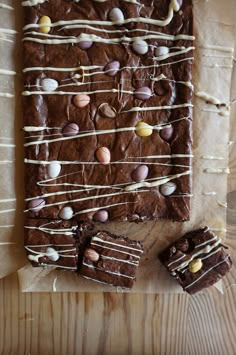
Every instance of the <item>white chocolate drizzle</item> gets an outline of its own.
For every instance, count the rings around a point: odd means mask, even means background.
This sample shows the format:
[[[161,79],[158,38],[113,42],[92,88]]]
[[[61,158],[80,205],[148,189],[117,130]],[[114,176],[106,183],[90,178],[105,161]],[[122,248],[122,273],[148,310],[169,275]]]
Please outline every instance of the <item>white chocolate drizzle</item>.
[[[220,51],[232,53],[234,52],[234,48],[230,47],[229,47],[218,45],[205,44],[205,45],[200,46],[200,48],[206,49],[210,49]]]
[[[225,158],[224,157],[216,156],[208,155],[204,155],[200,157],[205,160],[225,160]]]
[[[3,3],[0,3],[0,8],[9,10],[13,10],[15,9],[11,6],[7,5]]]
[[[57,292],[56,284],[57,280],[57,277],[55,277],[53,281],[53,285],[52,286],[53,292]]]
[[[208,103],[210,103],[216,105],[220,105],[223,103],[220,100],[213,96],[203,91],[199,91],[195,93],[195,97],[196,96]]]
[[[228,168],[208,168],[204,169],[205,174],[206,173],[215,174],[230,174],[230,169]]]
[[[49,26],[53,27],[70,24],[78,24],[76,23],[85,24],[94,24],[104,26],[112,26],[115,24],[126,24],[132,22],[141,23],[152,24],[157,26],[161,26],[163,27],[168,25],[172,20],[174,13],[174,11],[179,11],[180,6],[177,0],[170,0],[169,8],[167,18],[163,20],[158,20],[147,18],[141,17],[125,19],[122,21],[115,22],[109,21],[86,20],[76,20],[64,21],[64,20],[53,23]],[[42,1],[44,2],[44,0],[28,0],[30,1],[25,1],[21,4],[24,6],[33,6]],[[41,26],[38,24],[29,24],[24,27],[24,31],[30,28],[38,28]]]
[[[11,76],[16,75],[16,72],[14,71],[4,69],[0,69],[0,75],[10,75]]]
[[[144,253],[143,252],[141,249],[132,247],[131,246],[127,246],[122,244],[109,241],[105,240],[102,239],[96,236],[95,235],[92,239],[92,241],[95,241],[111,245],[115,245],[119,247],[119,248],[123,248],[132,250],[136,251],[140,253]]]
[[[220,262],[210,268],[206,271],[204,273],[191,283],[184,288],[186,289],[192,286],[197,282],[208,273],[212,270],[228,260],[229,256],[228,254],[225,259],[224,259]]]
[[[89,268],[90,268],[101,271],[105,273],[116,275],[120,277],[124,277],[127,278],[132,279],[136,278],[134,276],[130,276],[125,274],[123,274],[119,272],[113,272],[109,270],[107,270],[103,268],[96,267],[93,265],[88,264],[85,262],[83,262],[83,265]]]

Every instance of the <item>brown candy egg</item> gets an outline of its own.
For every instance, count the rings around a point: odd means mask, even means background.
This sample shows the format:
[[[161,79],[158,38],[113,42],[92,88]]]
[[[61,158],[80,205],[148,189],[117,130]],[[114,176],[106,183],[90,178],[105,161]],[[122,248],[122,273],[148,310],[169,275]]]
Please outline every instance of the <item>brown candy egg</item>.
[[[110,163],[111,157],[110,150],[106,147],[101,147],[97,149],[96,153],[96,157],[99,162],[105,165]]]

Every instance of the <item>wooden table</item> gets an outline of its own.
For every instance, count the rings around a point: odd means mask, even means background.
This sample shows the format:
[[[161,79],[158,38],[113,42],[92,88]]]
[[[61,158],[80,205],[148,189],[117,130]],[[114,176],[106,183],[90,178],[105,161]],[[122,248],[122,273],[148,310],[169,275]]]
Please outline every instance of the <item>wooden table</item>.
[[[29,355],[71,355],[75,354],[90,355],[96,354],[123,355],[164,354],[195,355],[232,355],[236,354],[236,340],[235,336],[236,322],[236,287],[228,288],[226,296],[203,294],[192,297],[185,295],[144,295],[88,293],[46,293],[24,294],[19,292],[17,278],[15,274],[0,281],[0,354],[5,355]]]

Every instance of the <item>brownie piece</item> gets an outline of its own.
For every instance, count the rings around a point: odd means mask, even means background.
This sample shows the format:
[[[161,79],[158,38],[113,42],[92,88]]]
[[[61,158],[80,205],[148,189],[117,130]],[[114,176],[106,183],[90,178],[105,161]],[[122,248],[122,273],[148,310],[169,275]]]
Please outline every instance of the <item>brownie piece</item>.
[[[161,0],[142,0],[135,2],[116,0],[102,1],[79,1],[56,0],[52,1],[24,1],[25,21],[23,44],[24,50],[24,105],[26,205],[25,212],[27,218],[93,220],[102,222],[164,218],[181,221],[189,220],[191,191],[192,117],[192,97],[193,25],[192,0],[179,1]]]
[[[142,243],[138,241],[134,241],[122,236],[116,236],[104,231],[102,231],[93,236],[89,245],[85,250],[81,269],[80,270],[80,274],[84,277],[91,280],[125,288],[131,288],[135,282],[136,278],[135,277],[138,266],[139,266],[140,258],[143,252],[143,248]]]
[[[188,233],[171,245],[159,255],[161,261],[170,273],[188,293],[193,294],[201,290],[214,284],[220,279],[231,269],[232,263],[230,256],[225,251],[225,246],[221,244],[221,239],[212,232],[208,227],[205,227]]]

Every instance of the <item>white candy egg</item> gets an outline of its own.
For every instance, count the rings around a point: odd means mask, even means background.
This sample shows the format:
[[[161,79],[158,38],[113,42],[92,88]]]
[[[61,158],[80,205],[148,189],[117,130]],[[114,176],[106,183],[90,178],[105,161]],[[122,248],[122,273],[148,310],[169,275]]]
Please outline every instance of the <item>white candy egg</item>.
[[[50,178],[56,178],[60,173],[61,169],[61,165],[56,161],[52,161],[48,166],[48,174]]]
[[[42,80],[42,87],[43,91],[47,91],[50,92],[55,91],[58,87],[58,82],[56,80],[48,78],[46,78]]]
[[[66,220],[70,220],[73,216],[73,211],[71,207],[69,206],[64,207],[60,212],[59,215],[61,219]]]
[[[113,22],[119,22],[124,21],[124,16],[122,11],[118,8],[113,8],[109,13],[109,19]]]
[[[167,183],[160,186],[160,191],[163,196],[168,196],[172,194],[176,189],[177,187],[175,183],[170,181],[168,182]]]
[[[50,260],[55,262],[56,261],[60,258],[59,254],[58,253],[54,248],[50,247],[49,246],[46,250],[46,255]]]
[[[146,41],[139,39],[137,40],[136,40],[132,43],[132,47],[135,53],[136,52],[138,54],[143,55],[147,53],[148,51],[148,43]]]

